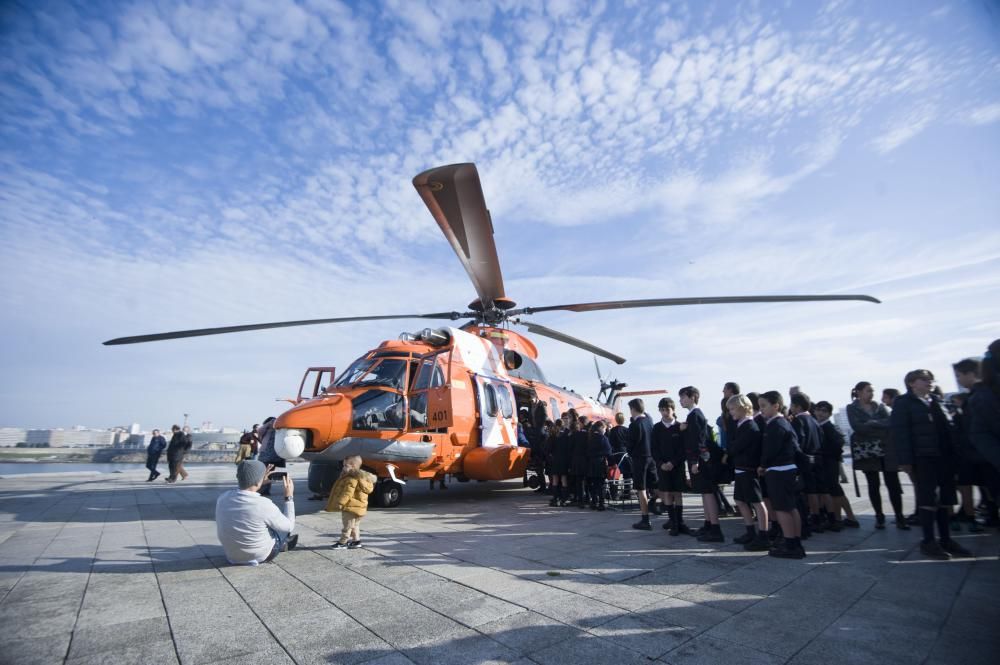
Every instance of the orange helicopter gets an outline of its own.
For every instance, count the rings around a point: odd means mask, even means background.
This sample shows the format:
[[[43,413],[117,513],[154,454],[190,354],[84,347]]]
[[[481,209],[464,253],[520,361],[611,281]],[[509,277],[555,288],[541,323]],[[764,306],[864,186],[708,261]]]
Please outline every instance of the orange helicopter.
[[[626,359],[589,343],[527,320],[523,316],[550,311],[585,312],[614,309],[705,304],[858,300],[879,303],[868,295],[794,295],[702,297],[612,301],[518,308],[506,295],[493,236],[493,228],[475,164],[465,163],[433,168],[417,175],[412,182],[467,272],[479,297],[464,312],[363,316],[277,322],[170,332],[114,339],[103,343],[113,345],[326,323],[398,319],[470,320],[458,327],[425,328],[382,343],[353,362],[338,378],[333,367],[308,368],[292,407],[276,419],[276,450],[299,451],[310,462],[309,485],[314,492],[331,486],[345,457],[360,454],[366,467],[378,477],[373,502],[388,508],[401,504],[406,478],[435,479],[450,473],[459,480],[500,480],[523,477],[529,461],[529,449],[518,445],[517,428],[525,409],[536,426],[572,408],[592,419],[612,421],[625,383],[601,380],[601,391],[595,400],[549,383],[537,362],[539,352],[530,339],[510,327],[522,326],[529,332],[569,344],[622,364]],[[665,391],[638,391],[630,394],[660,393]]]

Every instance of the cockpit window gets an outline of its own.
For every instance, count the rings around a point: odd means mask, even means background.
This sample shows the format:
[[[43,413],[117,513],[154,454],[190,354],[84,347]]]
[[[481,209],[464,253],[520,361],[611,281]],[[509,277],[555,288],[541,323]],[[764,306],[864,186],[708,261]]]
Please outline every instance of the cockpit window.
[[[399,358],[380,358],[368,359],[362,358],[352,364],[336,382],[336,386],[379,386],[402,390],[406,372],[407,361]]]

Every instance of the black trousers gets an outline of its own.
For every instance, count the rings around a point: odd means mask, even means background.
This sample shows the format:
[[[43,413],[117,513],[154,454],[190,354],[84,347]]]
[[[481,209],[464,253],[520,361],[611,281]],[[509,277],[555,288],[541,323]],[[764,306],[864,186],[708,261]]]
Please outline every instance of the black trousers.
[[[898,472],[883,471],[881,472],[885,478],[885,484],[888,491],[890,503],[896,516],[901,517],[903,513],[902,504],[902,490],[899,478]],[[863,471],[868,487],[868,495],[876,515],[884,515],[880,490],[879,471]]]
[[[157,473],[156,469],[159,459],[161,455],[161,452],[151,452],[147,454],[147,458],[146,467],[150,472],[151,475]]]

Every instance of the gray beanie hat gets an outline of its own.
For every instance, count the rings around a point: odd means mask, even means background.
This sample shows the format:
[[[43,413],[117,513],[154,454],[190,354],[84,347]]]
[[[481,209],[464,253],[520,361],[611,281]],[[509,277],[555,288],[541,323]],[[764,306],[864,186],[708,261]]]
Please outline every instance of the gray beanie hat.
[[[266,472],[266,467],[262,462],[255,460],[244,460],[237,466],[237,478],[240,489],[245,489],[262,483]]]

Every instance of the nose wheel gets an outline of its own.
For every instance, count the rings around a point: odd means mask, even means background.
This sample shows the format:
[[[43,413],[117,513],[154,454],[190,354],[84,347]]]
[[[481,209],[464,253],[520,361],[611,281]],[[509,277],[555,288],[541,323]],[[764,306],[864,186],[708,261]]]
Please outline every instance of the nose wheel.
[[[401,504],[403,496],[403,485],[388,478],[383,478],[378,480],[372,493],[372,501],[377,506],[385,508],[395,508]]]

